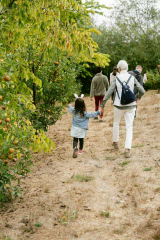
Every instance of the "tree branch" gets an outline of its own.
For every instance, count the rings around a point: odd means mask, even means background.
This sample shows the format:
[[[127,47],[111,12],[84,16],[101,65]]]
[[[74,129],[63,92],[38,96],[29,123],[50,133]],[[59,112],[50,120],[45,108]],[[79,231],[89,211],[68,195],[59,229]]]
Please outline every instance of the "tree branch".
[[[156,64],[157,69],[160,76],[160,71],[158,65]]]
[[[9,4],[8,7],[11,8],[13,4],[16,0],[12,0]]]

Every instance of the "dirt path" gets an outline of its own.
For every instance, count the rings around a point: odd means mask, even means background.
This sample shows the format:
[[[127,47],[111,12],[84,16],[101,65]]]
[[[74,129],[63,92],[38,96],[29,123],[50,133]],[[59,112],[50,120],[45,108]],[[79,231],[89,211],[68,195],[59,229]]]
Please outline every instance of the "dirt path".
[[[84,145],[84,154],[79,155],[77,159],[72,159],[72,139],[70,132],[72,115],[67,110],[61,121],[58,121],[55,126],[50,127],[48,134],[56,144],[56,148],[51,155],[43,154],[39,155],[35,154],[35,164],[32,172],[29,176],[22,180],[23,196],[7,206],[0,211],[0,239],[11,240],[33,239],[36,240],[70,240],[74,239],[87,240],[142,240],[160,239],[160,96],[154,91],[148,91],[139,103],[136,120],[134,122],[134,134],[133,141],[132,156],[129,160],[124,158],[125,124],[123,119],[120,126],[120,151],[115,151],[111,145],[112,139],[113,108],[110,101],[107,102],[105,109],[104,122],[102,123],[91,119],[89,123],[89,130]],[[89,112],[94,111],[94,105],[86,96],[85,101]],[[82,182],[76,180],[85,180]]]

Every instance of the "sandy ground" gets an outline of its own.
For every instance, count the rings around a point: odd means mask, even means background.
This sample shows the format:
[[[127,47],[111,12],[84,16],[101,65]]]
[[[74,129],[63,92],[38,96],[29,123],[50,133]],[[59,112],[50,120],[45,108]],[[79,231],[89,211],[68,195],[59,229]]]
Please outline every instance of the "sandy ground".
[[[26,177],[22,179],[21,185],[24,190],[22,196],[11,203],[4,206],[0,211],[0,239],[7,240],[20,240],[24,239],[45,240],[70,240],[74,239],[85,240],[142,240],[160,239],[160,94],[156,94],[156,91],[148,91],[138,104],[137,117],[134,122],[134,132],[132,154],[130,159],[124,158],[125,126],[124,118],[120,125],[120,149],[116,152],[111,145],[112,140],[113,107],[110,100],[105,106],[104,123],[90,119],[88,132],[84,145],[84,153],[74,160],[72,157],[72,138],[70,134],[71,122],[72,116],[67,109],[61,120],[49,129],[48,134],[56,144],[56,148],[51,155],[47,154],[34,154],[34,166],[31,173]],[[94,103],[90,101],[89,97],[85,97],[88,112],[94,111]],[[78,173],[79,178],[76,179]]]

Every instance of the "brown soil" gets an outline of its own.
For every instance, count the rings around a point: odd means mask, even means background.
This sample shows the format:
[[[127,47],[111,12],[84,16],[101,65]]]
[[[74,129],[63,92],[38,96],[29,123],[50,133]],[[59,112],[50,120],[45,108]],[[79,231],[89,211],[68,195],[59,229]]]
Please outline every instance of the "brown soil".
[[[125,125],[124,118],[120,125],[120,151],[115,151],[111,145],[112,140],[113,107],[110,100],[106,104],[103,124],[90,118],[88,133],[84,145],[84,153],[74,160],[72,157],[72,139],[70,132],[72,115],[66,110],[66,114],[55,125],[50,127],[48,134],[56,144],[56,149],[50,154],[35,154],[34,166],[31,173],[26,177],[22,179],[21,185],[24,190],[22,196],[11,203],[4,206],[0,211],[0,239],[11,240],[33,239],[38,240],[70,240],[74,239],[87,240],[142,240],[160,239],[160,126],[160,96],[154,91],[148,91],[138,104],[137,117],[134,122],[134,132],[132,154],[130,159],[124,159]],[[94,111],[94,103],[90,101],[89,97],[85,97],[85,101],[89,112]],[[79,177],[84,182],[76,181],[77,174],[81,175]]]

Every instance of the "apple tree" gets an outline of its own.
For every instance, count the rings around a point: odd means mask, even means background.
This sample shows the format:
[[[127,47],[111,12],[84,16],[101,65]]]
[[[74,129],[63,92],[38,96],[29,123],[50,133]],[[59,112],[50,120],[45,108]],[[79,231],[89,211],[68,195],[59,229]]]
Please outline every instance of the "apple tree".
[[[50,152],[55,147],[53,142],[45,134],[49,125],[53,124],[62,116],[63,110],[69,100],[70,101],[74,93],[79,93],[81,85],[76,78],[83,68],[87,67],[86,62],[90,62],[102,66],[108,65],[109,57],[98,52],[98,46],[91,37],[91,33],[94,32],[100,33],[95,29],[89,29],[90,21],[89,13],[92,11],[87,9],[80,0],[50,0],[46,1],[26,0],[1,0],[0,7],[1,34],[0,43],[0,146],[0,201],[13,198],[20,194],[20,178],[30,171],[30,166],[33,164],[31,155],[32,151],[38,152]],[[95,1],[91,1],[93,6]]]

